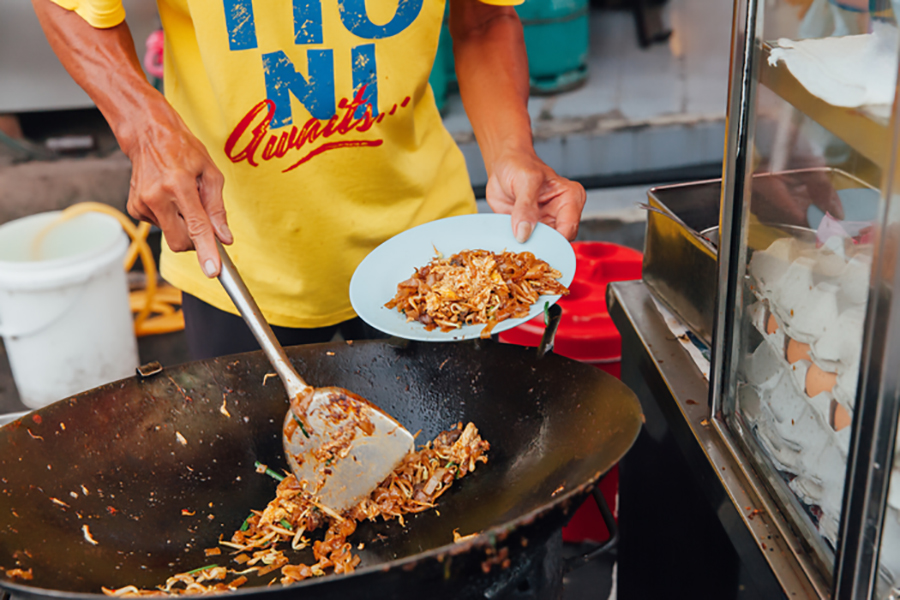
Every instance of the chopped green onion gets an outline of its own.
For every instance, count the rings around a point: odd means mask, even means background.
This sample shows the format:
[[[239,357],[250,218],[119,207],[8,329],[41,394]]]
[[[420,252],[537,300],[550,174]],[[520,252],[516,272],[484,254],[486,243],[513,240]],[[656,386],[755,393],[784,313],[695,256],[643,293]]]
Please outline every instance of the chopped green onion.
[[[310,436],[306,430],[304,425],[300,419],[294,414],[292,412],[292,416],[294,420],[298,425],[300,429],[304,436],[309,440]]]
[[[248,530],[250,525],[249,519],[253,516],[252,512],[244,521],[239,530],[243,532]]]
[[[215,568],[219,567],[218,566],[217,564],[212,564],[210,565],[204,566],[190,571],[186,573],[186,575],[190,575],[210,569]]]
[[[545,326],[548,326],[550,322],[550,316],[549,311],[550,305],[549,301],[546,301],[544,307],[543,311],[544,313],[544,320]]]
[[[266,467],[265,470],[265,474],[266,474],[280,482],[284,480],[284,476],[278,473],[270,468]],[[256,461],[255,464],[256,467],[259,468],[263,466],[260,462]]]
[[[292,531],[293,529],[292,525],[286,519],[282,519],[281,518],[280,523],[284,528]]]

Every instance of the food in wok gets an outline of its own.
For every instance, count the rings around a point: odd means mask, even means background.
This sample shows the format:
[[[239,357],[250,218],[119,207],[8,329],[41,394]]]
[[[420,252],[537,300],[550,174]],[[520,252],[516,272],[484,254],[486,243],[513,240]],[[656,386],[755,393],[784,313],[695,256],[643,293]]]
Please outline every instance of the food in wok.
[[[476,427],[470,422],[464,429],[460,422],[406,457],[393,473],[364,500],[341,515],[316,502],[315,497],[306,490],[306,481],[299,481],[292,475],[282,477],[261,464],[257,468],[280,479],[275,497],[263,511],[254,510],[229,540],[220,540],[219,544],[235,554],[229,560],[237,564],[235,568],[213,564],[170,577],[165,584],[154,590],[127,586],[117,589],[103,589],[104,594],[123,597],[221,592],[237,589],[249,581],[248,576],[263,577],[280,570],[268,583],[287,584],[331,573],[351,573],[361,560],[348,540],[361,520],[396,519],[403,525],[404,515],[421,512],[436,507],[435,501],[452,486],[454,481],[473,471],[479,462],[486,463],[489,444],[481,438]],[[300,550],[310,546],[317,562],[311,564],[292,564],[284,549]],[[326,525],[327,529],[323,539],[313,541],[307,536]],[[208,557],[222,555],[221,547],[206,550]]]
[[[509,318],[519,318],[527,316],[531,307],[541,295],[567,295],[569,290],[558,281],[562,274],[529,252],[518,253],[506,251],[496,253],[485,250],[465,250],[446,258],[440,255],[414,273],[412,277],[398,284],[396,296],[384,306],[403,312],[408,321],[420,321],[429,332],[437,327],[446,332],[466,325],[485,324],[480,337],[488,338],[496,324]]]

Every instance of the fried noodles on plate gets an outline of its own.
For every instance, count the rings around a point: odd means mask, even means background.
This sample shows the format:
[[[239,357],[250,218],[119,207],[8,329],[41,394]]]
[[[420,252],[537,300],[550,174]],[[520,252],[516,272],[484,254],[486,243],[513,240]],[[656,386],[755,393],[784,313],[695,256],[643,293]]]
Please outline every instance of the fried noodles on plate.
[[[487,339],[496,325],[505,319],[525,317],[541,295],[567,295],[569,290],[558,281],[562,274],[529,252],[516,253],[507,251],[496,253],[484,250],[465,250],[446,258],[439,255],[421,269],[417,268],[411,278],[398,284],[396,296],[384,306],[396,309],[405,314],[407,321],[420,321],[428,332],[440,327],[444,333],[466,325],[485,324],[480,336]]]

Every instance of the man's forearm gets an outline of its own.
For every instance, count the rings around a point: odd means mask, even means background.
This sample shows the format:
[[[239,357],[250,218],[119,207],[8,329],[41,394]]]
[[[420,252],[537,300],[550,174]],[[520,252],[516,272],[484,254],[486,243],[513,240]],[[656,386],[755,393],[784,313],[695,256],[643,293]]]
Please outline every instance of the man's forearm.
[[[122,149],[132,161],[132,172],[128,209],[132,217],[156,224],[163,230],[168,246],[175,251],[196,250],[199,263],[209,278],[218,275],[221,264],[215,242],[216,238],[229,245],[233,239],[227,225],[222,195],[224,179],[203,144],[195,137],[175,110],[144,77],[127,24],[123,23],[108,29],[96,29],[79,16],[47,0],[32,0],[47,38],[62,63],[73,78],[90,96],[109,123]]]
[[[527,58],[521,24],[513,8],[484,5],[477,0],[453,0],[451,5],[450,26],[453,39],[454,56],[461,97],[483,155],[489,176],[494,161],[506,151],[533,151],[530,118],[527,111],[529,84]]]
[[[67,71],[86,92],[107,120],[124,150],[133,143],[138,125],[136,117],[152,113],[152,107],[164,101],[160,93],[149,84],[141,68],[130,31],[124,22],[107,30],[94,28],[78,15],[60,7],[49,0],[32,0],[35,10],[49,43]]]

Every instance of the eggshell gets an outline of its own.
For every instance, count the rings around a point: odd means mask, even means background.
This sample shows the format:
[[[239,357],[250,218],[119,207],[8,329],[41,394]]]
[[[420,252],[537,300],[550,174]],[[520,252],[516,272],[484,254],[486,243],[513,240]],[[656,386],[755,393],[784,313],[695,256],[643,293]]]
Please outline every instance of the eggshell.
[[[764,334],[765,340],[741,366],[745,389],[739,389],[740,407],[746,421],[753,426],[758,440],[777,468],[792,475],[789,486],[802,501],[820,506],[819,531],[834,544],[837,538],[861,347],[871,264],[870,250],[846,244],[847,258],[827,247],[816,248],[793,238],[781,238],[762,251],[753,252],[748,269],[756,297],[766,300],[768,311],[755,303],[749,315],[754,327]],[[900,492],[895,492],[894,502],[900,507]]]
[[[824,282],[812,287],[811,275],[806,269],[807,265],[801,263],[806,259],[800,259],[793,264],[784,278],[785,285],[779,293],[779,301],[780,309],[777,314],[784,326],[786,333],[791,337],[806,343],[811,343],[823,335],[829,327],[834,326],[839,315],[836,297],[837,286]]]
[[[767,320],[766,325],[766,333],[770,335],[778,331],[779,328],[778,323],[774,315],[770,313]]]
[[[812,364],[807,371],[805,380],[806,382],[806,393],[811,397],[816,396],[821,393],[826,392],[830,392],[834,387],[837,381],[837,374],[833,372],[826,372],[816,365]]]
[[[830,423],[832,427],[835,431],[840,431],[849,426],[852,422],[852,418],[849,412],[841,404],[834,400],[832,400],[831,408]]]
[[[815,268],[817,273],[829,278],[836,278],[843,272],[846,266],[847,262],[845,258],[827,248],[823,247],[819,251],[816,256],[816,266]]]
[[[779,317],[793,317],[791,310],[794,304],[798,303],[801,299],[813,289],[814,285],[812,274],[813,260],[806,258],[801,258],[787,266],[778,284],[777,288],[772,291],[772,300],[770,304],[770,310],[776,313]],[[781,318],[780,321],[785,322],[787,319]]]
[[[781,279],[796,256],[794,238],[780,238],[771,244],[766,250],[754,252],[748,268],[750,274],[762,294],[767,296],[777,289]]]
[[[843,311],[832,326],[827,327],[821,337],[812,343],[812,354],[817,360],[837,362],[847,365],[857,360],[861,349],[863,330],[864,310],[861,306]]]
[[[741,366],[741,370],[745,380],[750,384],[756,386],[761,390],[768,389],[776,385],[783,372],[783,361],[769,342],[762,342],[750,357],[745,360]]]
[[[869,282],[871,271],[871,256],[862,252],[857,254],[849,260],[843,271],[838,278],[842,299],[852,305],[864,305],[868,299],[869,289]]]
[[[809,345],[790,338],[787,344],[785,353],[788,363],[792,364],[802,360],[810,361],[811,359],[809,352],[811,346]]]

